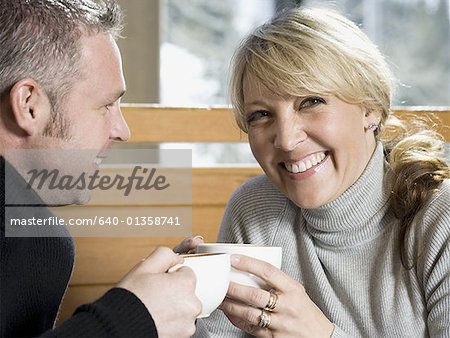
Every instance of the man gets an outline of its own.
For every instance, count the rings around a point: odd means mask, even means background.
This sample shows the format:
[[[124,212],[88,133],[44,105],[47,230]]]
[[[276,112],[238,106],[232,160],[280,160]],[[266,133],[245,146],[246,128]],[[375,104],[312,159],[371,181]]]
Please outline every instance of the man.
[[[112,289],[94,303],[80,306],[73,316],[59,327],[54,329],[55,319],[72,271],[74,259],[74,247],[70,236],[14,238],[5,235],[5,223],[11,215],[5,217],[5,210],[10,202],[20,197],[15,191],[26,184],[25,180],[5,158],[6,152],[16,149],[94,149],[101,155],[115,141],[126,141],[129,137],[129,129],[120,111],[119,102],[125,90],[120,54],[115,39],[120,32],[121,12],[115,3],[96,4],[90,0],[0,0],[0,166],[1,170],[0,191],[2,198],[0,249],[0,285],[1,291],[0,334],[7,337],[16,336],[24,337],[37,336],[134,337],[189,337],[195,332],[195,318],[201,311],[200,301],[194,295],[195,277],[191,269],[183,268],[173,273],[165,273],[168,269],[183,260],[167,248],[161,248],[137,265]],[[10,207],[13,216],[15,212],[27,217],[49,217],[52,213],[43,206],[32,212],[26,207]],[[43,205],[42,198],[30,190],[27,200],[28,205]],[[179,249],[187,248],[189,242],[184,242]]]

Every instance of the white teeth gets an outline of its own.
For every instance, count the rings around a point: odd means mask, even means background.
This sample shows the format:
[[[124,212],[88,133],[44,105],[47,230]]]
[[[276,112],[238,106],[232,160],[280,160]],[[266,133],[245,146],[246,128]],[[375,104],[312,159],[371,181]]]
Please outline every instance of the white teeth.
[[[315,154],[311,156],[307,159],[303,159],[303,160],[296,163],[285,163],[285,166],[288,171],[295,174],[300,172],[304,172],[322,161],[323,161],[326,156],[324,152],[316,154]]]
[[[298,167],[300,169],[296,172],[303,172],[307,170],[308,169],[305,163],[301,162]]]
[[[319,163],[320,161],[320,157],[317,153],[314,157],[316,163]]]

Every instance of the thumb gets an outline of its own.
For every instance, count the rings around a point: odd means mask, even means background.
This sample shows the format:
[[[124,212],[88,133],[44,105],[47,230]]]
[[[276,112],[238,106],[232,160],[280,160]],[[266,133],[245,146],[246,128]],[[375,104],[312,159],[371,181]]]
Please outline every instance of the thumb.
[[[141,267],[145,269],[149,273],[164,273],[168,271],[172,267],[177,264],[181,264],[183,262],[183,258],[173,252],[170,248],[163,247],[158,248],[149,256],[141,263]]]

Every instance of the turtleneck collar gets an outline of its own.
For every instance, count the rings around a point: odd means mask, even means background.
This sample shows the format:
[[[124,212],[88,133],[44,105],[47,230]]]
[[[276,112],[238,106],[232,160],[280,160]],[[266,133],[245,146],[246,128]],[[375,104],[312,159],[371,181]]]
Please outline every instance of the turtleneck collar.
[[[302,209],[302,213],[309,233],[322,245],[335,247],[344,246],[355,246],[368,241],[380,234],[384,226],[383,218],[389,205],[390,190],[386,188],[388,181],[388,165],[384,158],[383,147],[379,141],[372,157],[360,178],[340,196],[335,200],[318,208],[312,209]]]

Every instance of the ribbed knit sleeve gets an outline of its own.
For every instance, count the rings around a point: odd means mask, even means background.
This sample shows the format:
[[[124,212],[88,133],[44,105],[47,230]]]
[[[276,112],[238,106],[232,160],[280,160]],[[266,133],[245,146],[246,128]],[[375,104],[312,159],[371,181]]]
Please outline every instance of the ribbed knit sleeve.
[[[250,243],[262,245],[273,245],[273,241],[289,202],[269,180],[266,176],[259,176],[249,180],[234,192],[227,205],[226,209],[218,235],[217,242],[242,243]],[[235,338],[252,337],[252,336],[234,326],[220,310],[216,310],[207,318],[198,320],[195,338],[227,338],[231,337]]]
[[[72,317],[63,323],[60,327],[46,332],[42,337],[125,337],[129,338],[134,337],[158,337],[154,321],[144,305],[133,293],[121,288],[113,288],[94,303],[82,305],[77,309]]]
[[[335,325],[333,333],[331,337],[332,338],[351,338],[354,336],[351,336],[346,333],[340,328]]]

